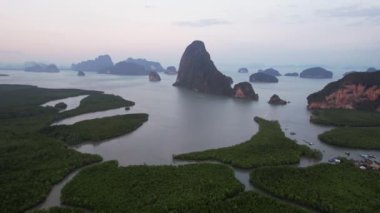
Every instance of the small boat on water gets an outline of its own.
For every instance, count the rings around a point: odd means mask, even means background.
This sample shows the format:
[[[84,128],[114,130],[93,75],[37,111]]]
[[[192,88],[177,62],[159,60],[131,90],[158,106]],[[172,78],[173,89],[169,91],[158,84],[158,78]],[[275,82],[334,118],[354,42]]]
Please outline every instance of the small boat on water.
[[[335,164],[333,163],[338,164],[342,162],[340,161],[342,160],[338,159],[338,157],[335,157],[328,160],[329,163],[332,163]]]
[[[368,155],[369,158],[375,159],[377,158],[373,155]]]
[[[350,156],[350,152],[346,152],[344,153],[348,156]]]
[[[361,157],[365,159],[368,159],[369,157],[369,155],[365,154],[360,154],[360,158]]]
[[[305,140],[303,140],[305,143],[311,146],[314,145],[313,143]]]

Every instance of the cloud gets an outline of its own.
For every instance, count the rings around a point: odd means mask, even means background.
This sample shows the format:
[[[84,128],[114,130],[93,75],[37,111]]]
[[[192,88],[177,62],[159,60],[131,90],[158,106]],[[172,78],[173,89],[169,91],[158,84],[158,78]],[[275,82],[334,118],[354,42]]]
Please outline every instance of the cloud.
[[[356,6],[352,6],[348,7],[342,7],[333,9],[325,10],[318,10],[317,13],[318,15],[330,17],[342,17],[361,18],[376,18],[380,17],[380,7],[374,7],[360,8]]]
[[[198,20],[190,21],[186,21],[176,22],[175,25],[187,27],[205,27],[219,25],[226,25],[231,24],[231,23],[225,20],[221,19],[200,19]]]

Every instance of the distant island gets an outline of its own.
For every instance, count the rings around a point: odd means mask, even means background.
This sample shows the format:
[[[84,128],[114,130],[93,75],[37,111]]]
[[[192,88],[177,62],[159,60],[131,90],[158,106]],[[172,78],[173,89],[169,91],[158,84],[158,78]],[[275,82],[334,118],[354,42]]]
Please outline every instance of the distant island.
[[[139,59],[129,58],[128,59],[124,61],[128,63],[134,63],[143,66],[146,71],[149,72],[153,71],[160,72],[165,72],[165,70],[159,62],[151,61],[145,59],[137,58]]]
[[[178,71],[177,73],[177,70],[175,66],[168,66],[164,72],[165,74],[170,75],[177,75]]]
[[[341,79],[337,81],[330,83],[320,91],[312,94],[307,97],[308,103],[308,109],[348,109],[375,110],[380,111],[380,71],[376,72],[355,72],[347,75]]]
[[[135,63],[123,61],[117,63],[111,68],[106,72],[100,72],[102,73],[120,75],[148,75],[149,73],[144,67]]]
[[[96,58],[92,60],[87,60],[76,64],[72,64],[71,69],[75,71],[94,72],[104,72],[111,68],[114,64],[110,56],[108,55],[101,55]]]
[[[281,74],[278,70],[271,68],[267,68],[269,69],[261,70],[257,71],[260,72],[274,76],[282,76]]]
[[[107,69],[100,71],[99,73],[105,74],[124,75],[133,75],[137,76],[142,75],[149,75],[150,72],[162,72],[166,71],[164,70],[159,62],[149,61],[145,59],[138,59],[128,58],[128,59],[117,63],[113,66],[112,66]]]
[[[249,72],[247,68],[240,68],[238,71],[238,73],[248,73]]]
[[[325,69],[321,67],[312,67],[314,68],[309,68],[305,70],[300,73],[300,77],[303,78],[321,79],[329,79],[333,77],[333,73],[332,72]]]
[[[379,70],[373,67],[371,67],[367,69],[366,72],[375,72]]]
[[[77,76],[85,76],[85,73],[82,71],[78,71]]]
[[[287,73],[283,76],[292,77],[297,77],[300,75],[296,72],[290,72],[292,73]]]
[[[263,72],[259,72],[252,74],[249,79],[251,83],[252,82],[269,83],[278,83],[278,79],[274,76],[269,74],[267,74]]]
[[[24,71],[29,72],[40,72],[55,73],[60,72],[60,71],[55,64],[50,64],[48,65],[40,63],[36,63],[29,66],[25,67]]]

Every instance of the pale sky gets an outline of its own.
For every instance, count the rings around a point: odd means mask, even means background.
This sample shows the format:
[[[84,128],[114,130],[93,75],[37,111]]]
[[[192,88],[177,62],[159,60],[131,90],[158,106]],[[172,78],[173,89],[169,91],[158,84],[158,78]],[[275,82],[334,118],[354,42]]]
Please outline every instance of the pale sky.
[[[279,65],[296,64],[294,65],[308,64],[380,66],[380,1],[375,0],[227,0],[0,0],[0,63],[10,62],[39,61],[64,65],[95,57],[101,54],[110,54],[115,62],[131,57],[140,57],[161,62],[164,66],[177,65],[186,46],[194,40],[203,40],[215,63],[241,65],[256,64]]]

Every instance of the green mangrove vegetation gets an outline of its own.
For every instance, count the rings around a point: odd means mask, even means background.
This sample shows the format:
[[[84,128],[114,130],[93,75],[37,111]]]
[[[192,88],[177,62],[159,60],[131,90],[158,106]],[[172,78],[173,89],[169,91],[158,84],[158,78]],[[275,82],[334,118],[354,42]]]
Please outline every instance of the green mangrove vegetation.
[[[319,139],[323,142],[329,144],[338,146],[351,148],[368,149],[380,150],[380,127],[342,127],[340,128],[336,128],[319,135]]]
[[[135,103],[131,101],[126,100],[119,96],[114,95],[110,94],[92,94],[81,100],[80,105],[79,107],[74,109],[63,112],[58,115],[56,119],[62,119],[88,113],[101,111],[113,109],[124,107],[129,107],[134,105]]]
[[[273,167],[259,168],[252,172],[250,179],[252,184],[276,196],[288,199],[307,206],[314,208],[323,212],[378,212],[380,208],[380,173],[377,171],[363,171],[354,166],[352,162],[344,159],[341,164],[336,165],[326,164],[321,164],[305,168],[284,167]]]
[[[112,138],[119,136],[124,135],[133,131],[139,127],[148,120],[148,114],[127,114],[125,115],[121,115],[109,117],[95,119],[82,121],[71,125],[63,125],[51,126],[44,128],[41,132],[49,136],[60,140],[64,142],[69,145],[74,145],[79,144],[85,142],[96,142]]]
[[[323,110],[318,110],[312,111],[312,116],[310,117],[310,121],[316,124],[332,126],[339,126],[362,127],[367,127],[380,126],[380,113],[376,112],[341,109],[325,109]]]
[[[67,184],[63,189],[61,198],[64,204],[74,206],[85,208],[97,212],[170,212],[174,211],[181,212],[188,212],[197,206],[207,206],[208,204],[234,197],[243,191],[243,185],[235,179],[232,169],[226,166],[217,164],[194,164],[179,166],[137,166],[119,167],[115,161],[110,161],[84,169]]]
[[[87,212],[83,209],[75,208],[69,208],[57,207],[53,207],[48,209],[36,210],[32,211],[32,213],[85,213]]]
[[[272,198],[261,195],[256,192],[251,191],[247,192],[244,192],[232,198],[226,200],[213,203],[206,205],[194,207],[194,209],[190,212],[199,212],[222,213],[236,213],[259,212],[272,212],[291,213],[295,213],[308,212],[306,210],[280,202]]]
[[[25,85],[0,85],[0,181],[0,208],[2,212],[22,212],[34,206],[45,199],[54,184],[58,182],[71,172],[82,166],[101,161],[101,157],[96,155],[83,154],[68,148],[62,141],[47,136],[41,133],[42,129],[46,128],[61,115],[55,107],[42,107],[41,105],[49,101],[82,95],[89,95],[89,100],[95,100],[93,103],[97,100],[102,100],[100,103],[109,101],[107,98],[101,99],[104,95],[100,95],[101,92],[72,89],[48,89]],[[85,110],[82,108],[74,114],[95,110],[87,105],[91,102],[84,101]],[[94,108],[99,109],[110,108],[110,104],[104,103]],[[124,101],[124,105],[130,105],[130,102]],[[131,122],[128,127],[135,123]]]
[[[90,91],[75,89],[52,89],[40,88],[35,86],[23,85],[0,85],[0,95],[1,99],[0,104],[0,119],[11,118],[24,117],[28,116],[39,115],[49,113],[55,113],[57,110],[52,107],[42,107],[41,105],[49,101],[82,95],[101,94],[97,91]]]
[[[250,140],[240,144],[228,147],[184,154],[176,155],[175,154],[174,159],[183,160],[193,160],[198,161],[213,160],[232,165],[232,166],[240,168],[252,168],[273,165],[294,164],[299,162],[301,157],[306,157],[320,159],[322,154],[319,151],[310,149],[310,148],[304,145],[299,145],[294,141],[286,137],[282,131],[278,122],[276,121],[268,121],[258,117],[255,117],[255,121],[259,124],[259,130],[257,134],[253,136]]]

